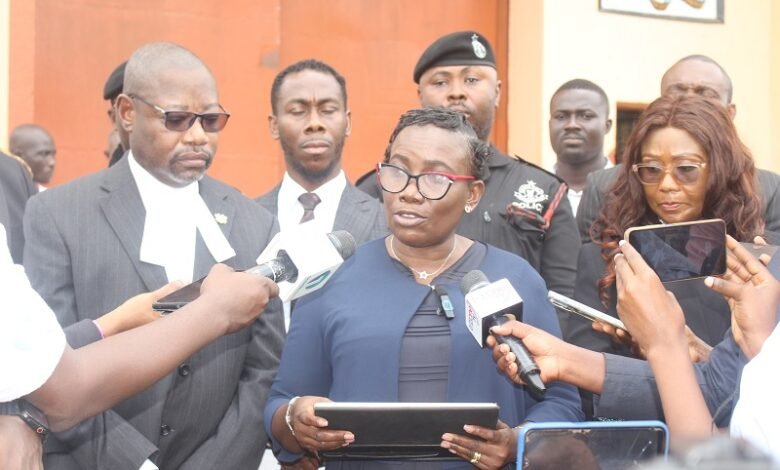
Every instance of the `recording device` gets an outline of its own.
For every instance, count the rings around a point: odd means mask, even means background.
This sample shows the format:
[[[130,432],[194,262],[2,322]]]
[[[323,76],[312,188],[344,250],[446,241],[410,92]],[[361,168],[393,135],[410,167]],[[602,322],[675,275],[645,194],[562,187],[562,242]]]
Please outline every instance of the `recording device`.
[[[467,273],[461,281],[461,288],[465,295],[465,302],[466,312],[465,319],[467,327],[482,348],[492,327],[501,325],[516,318],[515,314],[522,320],[522,299],[507,279],[502,279],[491,284],[484,273],[478,270],[474,270]],[[515,355],[519,374],[532,396],[539,400],[543,398],[546,388],[540,376],[540,370],[529,352],[520,339],[512,336],[499,335],[493,334],[498,343],[507,344]]]
[[[517,469],[522,470],[570,468],[581,470],[656,468],[649,462],[667,455],[669,447],[669,433],[665,424],[659,421],[594,421],[574,423],[527,423],[521,427],[518,438]]]
[[[349,232],[343,230],[325,234],[303,229],[277,234],[257,259],[258,265],[248,269],[244,272],[271,279],[279,285],[280,299],[286,302],[297,298],[321,288],[344,260],[352,256],[356,248],[355,240]],[[153,309],[165,314],[178,309],[198,298],[204,277],[194,282],[164,297],[152,305]]]
[[[550,290],[548,293],[548,300],[556,307],[571,313],[579,315],[591,321],[597,321],[628,331],[622,321],[612,316],[567,297]]]
[[[627,230],[625,237],[628,241],[641,255],[645,261],[656,273],[662,282],[668,282],[722,275],[726,272],[726,239],[725,222],[720,219],[711,219],[691,222],[634,227]]]

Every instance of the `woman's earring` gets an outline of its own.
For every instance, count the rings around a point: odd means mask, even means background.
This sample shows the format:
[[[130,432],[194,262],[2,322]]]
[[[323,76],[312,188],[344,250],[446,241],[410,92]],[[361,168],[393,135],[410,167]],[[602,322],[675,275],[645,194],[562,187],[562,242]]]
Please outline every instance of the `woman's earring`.
[[[467,214],[471,213],[472,209],[472,206],[470,205],[466,205],[464,209]]]

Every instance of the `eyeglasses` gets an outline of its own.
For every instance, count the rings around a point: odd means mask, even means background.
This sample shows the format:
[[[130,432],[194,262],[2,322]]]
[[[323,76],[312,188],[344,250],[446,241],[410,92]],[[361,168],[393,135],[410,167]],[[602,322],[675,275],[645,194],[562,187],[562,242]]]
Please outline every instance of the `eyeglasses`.
[[[632,165],[632,169],[637,175],[641,183],[648,185],[655,185],[661,182],[666,173],[670,173],[679,184],[686,185],[691,185],[696,183],[701,176],[702,170],[706,165],[706,163],[698,162],[685,162],[671,165],[671,168],[654,163],[638,164]]]
[[[197,119],[200,118],[202,127],[205,132],[218,132],[224,129],[230,115],[228,112],[212,113],[198,113],[183,111],[167,111],[156,105],[151,103],[140,97],[135,95],[129,95],[132,99],[137,100],[153,108],[162,115],[166,129],[178,132],[184,132],[191,128]]]
[[[431,200],[440,200],[446,195],[452,185],[457,181],[467,181],[477,179],[473,176],[458,175],[442,172],[425,172],[415,175],[413,175],[402,169],[393,165],[384,163],[378,163],[376,169],[377,178],[379,183],[383,190],[392,193],[400,193],[406,188],[412,179],[416,179],[418,192],[425,198]]]

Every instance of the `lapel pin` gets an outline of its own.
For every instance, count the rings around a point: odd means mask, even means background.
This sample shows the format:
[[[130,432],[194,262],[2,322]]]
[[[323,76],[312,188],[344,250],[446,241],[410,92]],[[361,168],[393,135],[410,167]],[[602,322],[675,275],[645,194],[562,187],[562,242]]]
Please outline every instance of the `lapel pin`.
[[[223,225],[227,224],[228,220],[227,216],[225,214],[221,213],[215,213],[214,216],[216,222]]]

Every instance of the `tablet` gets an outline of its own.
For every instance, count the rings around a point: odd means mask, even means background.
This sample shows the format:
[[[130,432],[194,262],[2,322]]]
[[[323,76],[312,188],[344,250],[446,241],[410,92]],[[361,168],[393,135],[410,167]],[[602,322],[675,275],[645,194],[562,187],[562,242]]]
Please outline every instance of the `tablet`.
[[[454,460],[458,458],[440,446],[443,433],[464,434],[463,425],[470,424],[494,429],[497,425],[499,406],[493,403],[391,403],[326,402],[315,404],[315,414],[328,420],[328,429],[351,431],[355,436],[355,441],[347,447],[320,453],[327,460]]]
[[[566,468],[576,468],[580,470],[621,469],[636,468],[644,462],[667,455],[669,444],[668,430],[665,424],[659,421],[595,421],[576,423],[528,423],[521,428],[518,438],[517,470],[536,470]]]

